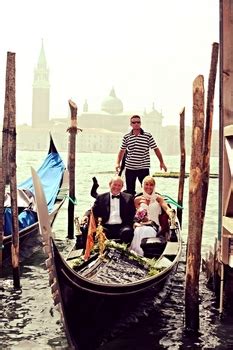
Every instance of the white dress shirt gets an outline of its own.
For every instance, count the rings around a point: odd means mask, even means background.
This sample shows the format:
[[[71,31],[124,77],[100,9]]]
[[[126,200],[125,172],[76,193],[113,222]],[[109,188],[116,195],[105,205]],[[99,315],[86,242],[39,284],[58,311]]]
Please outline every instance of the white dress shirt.
[[[122,222],[122,220],[120,216],[120,199],[118,198],[112,198],[112,193],[110,193],[110,213],[109,220],[105,223],[108,224],[114,225],[117,224],[121,224]]]

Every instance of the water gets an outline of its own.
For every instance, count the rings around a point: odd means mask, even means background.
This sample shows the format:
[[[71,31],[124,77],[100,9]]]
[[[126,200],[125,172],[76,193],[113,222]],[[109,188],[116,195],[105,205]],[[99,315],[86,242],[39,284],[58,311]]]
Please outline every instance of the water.
[[[233,320],[230,316],[222,321],[219,318],[218,311],[215,307],[215,298],[213,293],[205,287],[206,280],[204,275],[200,274],[200,332],[196,337],[186,333],[184,329],[184,276],[185,266],[184,258],[179,267],[172,284],[172,291],[161,305],[159,297],[156,301],[151,299],[136,313],[114,330],[112,338],[108,339],[105,344],[100,347],[101,350],[181,349],[233,349]],[[42,349],[69,349],[60,319],[59,313],[53,305],[44,261],[45,257],[41,249],[21,266],[21,280],[22,290],[14,291],[12,287],[12,279],[9,274],[3,278],[3,304],[1,338],[5,349]],[[78,154],[76,160],[76,184],[77,202],[76,215],[81,217],[87,208],[94,202],[89,193],[92,185],[92,177],[96,176],[100,185],[98,190],[100,193],[108,190],[108,184],[115,162],[115,155],[107,154]],[[217,232],[218,219],[217,215],[218,205],[218,179],[210,179],[207,207],[202,243],[202,255],[209,251],[209,247],[213,246]],[[30,175],[30,165],[37,169],[45,156],[45,152],[33,152],[19,151],[17,155],[17,182],[20,182]],[[73,241],[66,242],[67,214],[66,208],[63,208],[58,217],[54,229],[60,249],[67,252]],[[178,179],[157,178],[157,190],[161,193],[177,198]],[[187,236],[188,192],[188,179],[186,179],[184,195],[183,228],[183,239],[185,243]],[[174,171],[179,171],[179,157],[165,157],[169,170]],[[217,158],[211,158],[211,173],[218,173],[218,162]],[[158,162],[152,155],[152,171],[158,171]],[[63,159],[67,160],[67,154],[62,152]],[[189,163],[185,169],[189,172]]]

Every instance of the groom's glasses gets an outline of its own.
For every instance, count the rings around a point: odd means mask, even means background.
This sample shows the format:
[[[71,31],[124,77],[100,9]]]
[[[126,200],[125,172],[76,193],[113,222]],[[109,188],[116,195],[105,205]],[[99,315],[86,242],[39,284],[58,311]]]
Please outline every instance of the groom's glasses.
[[[137,123],[138,124],[142,123],[139,121],[133,121],[130,123],[135,124]]]

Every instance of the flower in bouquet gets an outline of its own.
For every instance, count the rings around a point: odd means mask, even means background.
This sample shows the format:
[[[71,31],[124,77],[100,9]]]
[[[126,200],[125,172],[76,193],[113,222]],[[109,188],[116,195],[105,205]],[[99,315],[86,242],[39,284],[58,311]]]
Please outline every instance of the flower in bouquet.
[[[147,220],[147,210],[144,208],[139,208],[136,212],[135,217],[135,221],[139,222]]]

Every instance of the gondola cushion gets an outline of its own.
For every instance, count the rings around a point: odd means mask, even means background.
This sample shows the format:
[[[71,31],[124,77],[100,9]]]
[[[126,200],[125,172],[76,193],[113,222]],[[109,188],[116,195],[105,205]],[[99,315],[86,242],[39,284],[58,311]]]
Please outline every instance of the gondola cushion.
[[[144,252],[144,256],[148,258],[152,258],[154,257],[156,258],[160,256],[163,252],[166,246],[166,242],[167,243],[164,237],[151,237],[149,238],[143,238],[141,242],[141,248],[142,248]]]

